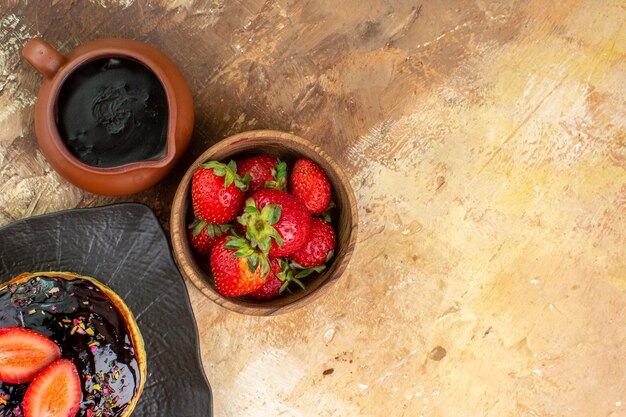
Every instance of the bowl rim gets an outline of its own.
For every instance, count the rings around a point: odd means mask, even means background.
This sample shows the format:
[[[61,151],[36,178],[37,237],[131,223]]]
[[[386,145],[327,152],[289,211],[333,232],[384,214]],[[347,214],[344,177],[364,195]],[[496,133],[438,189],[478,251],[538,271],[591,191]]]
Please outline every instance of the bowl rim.
[[[323,294],[325,288],[342,276],[349,263],[357,241],[358,223],[358,213],[355,196],[347,175],[330,156],[315,144],[301,137],[291,133],[273,130],[255,130],[238,133],[230,136],[218,142],[203,152],[189,167],[180,182],[173,200],[170,217],[170,232],[174,258],[182,275],[190,281],[206,296],[218,305],[235,312],[248,315],[267,316],[286,313],[297,309],[313,301]],[[235,298],[229,298],[221,295],[204,279],[197,272],[188,259],[184,256],[185,250],[190,251],[191,247],[188,241],[185,214],[189,204],[189,192],[194,171],[203,163],[207,161],[209,155],[245,141],[263,138],[270,138],[279,139],[304,146],[324,159],[333,170],[348,197],[347,209],[351,215],[351,219],[342,259],[335,268],[318,286],[306,294],[283,305],[266,305],[249,302]]]

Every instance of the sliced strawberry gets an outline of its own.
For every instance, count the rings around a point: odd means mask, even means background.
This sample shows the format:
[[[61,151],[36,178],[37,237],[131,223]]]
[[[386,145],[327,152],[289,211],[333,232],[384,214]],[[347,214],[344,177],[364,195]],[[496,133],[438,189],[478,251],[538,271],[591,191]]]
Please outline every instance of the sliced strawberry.
[[[24,417],[74,417],[79,410],[82,398],[81,382],[75,365],[70,361],[66,359],[61,359],[54,362],[46,368],[35,378],[26,391],[22,404]]]
[[[20,327],[8,327],[0,329],[0,381],[12,384],[19,384],[31,381],[45,368],[53,362],[61,357],[61,353],[59,347],[51,340],[35,331]]]

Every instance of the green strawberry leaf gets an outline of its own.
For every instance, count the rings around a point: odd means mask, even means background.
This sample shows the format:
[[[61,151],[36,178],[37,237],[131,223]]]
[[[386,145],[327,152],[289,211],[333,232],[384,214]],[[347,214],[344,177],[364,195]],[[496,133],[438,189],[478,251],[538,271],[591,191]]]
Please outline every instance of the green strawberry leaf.
[[[254,274],[259,265],[259,257],[255,255],[250,255],[252,256],[248,256],[247,261],[248,267],[251,273]]]
[[[295,279],[303,278],[308,276],[315,272],[322,272],[326,267],[325,265],[322,265],[318,266],[304,269],[299,272],[295,275]]]
[[[253,236],[252,236],[248,238],[250,243],[250,246],[254,248],[258,247],[259,245],[257,239]]]
[[[215,224],[205,223],[206,227],[206,231],[208,235],[212,238],[221,236],[227,232],[232,230],[232,226],[229,224]]]
[[[279,221],[282,209],[279,205],[269,204],[259,211],[253,199],[247,199],[243,214],[237,217],[237,221],[247,228],[245,234],[250,243],[251,247],[260,249],[264,254],[268,254],[272,243],[271,238],[274,238],[279,245],[283,245],[283,241],[281,237],[273,226]]]
[[[239,236],[229,236],[226,238],[226,242],[223,246],[227,249],[240,249],[245,247],[249,247],[249,245],[247,241],[243,238]]]
[[[272,228],[271,237],[273,237],[276,242],[278,246],[283,246],[284,242],[282,238],[276,229]]]
[[[239,243],[232,241],[226,241],[226,242],[223,246],[224,248],[229,249],[235,250],[237,249],[241,249],[241,247]]]
[[[285,192],[287,189],[287,164],[279,160],[275,168],[271,169],[271,174],[274,179],[270,181],[266,181],[263,188],[269,189],[273,189]]]
[[[273,176],[278,180],[286,179],[287,173],[287,163],[279,160],[279,162],[276,167],[276,172]]]
[[[252,248],[248,247],[243,247],[236,251],[231,257],[232,258],[239,258],[248,257],[254,254],[254,250]]]
[[[213,160],[206,163],[202,164],[201,163],[201,167],[209,169],[214,168],[212,169],[219,168],[224,169],[225,165],[222,163],[218,161]]]
[[[278,205],[274,204],[267,204],[263,209],[261,213],[261,219],[265,221],[270,225],[276,224],[280,219],[282,212],[282,207]]]
[[[294,282],[304,290],[306,290],[306,288],[304,284],[299,280],[297,276],[292,279],[293,283]]]
[[[278,261],[282,271],[276,274],[277,278],[283,282],[279,290],[279,293],[282,293],[286,291],[289,293],[293,293],[289,287],[291,282],[295,282],[301,289],[306,289],[305,285],[298,279],[301,277],[295,276],[294,278],[294,270],[293,265],[289,263],[280,259]],[[316,268],[319,270],[321,268]],[[311,273],[315,271],[313,270]]]
[[[301,265],[294,261],[291,261],[289,265],[290,268],[293,269],[305,269],[305,267]]]
[[[321,214],[321,218],[328,223],[331,223],[332,219],[330,213],[331,210],[336,207],[336,204],[333,202],[335,201],[331,199],[328,206],[327,207],[323,213]]]
[[[259,249],[264,253],[268,253],[270,249],[271,245],[271,241],[270,237],[265,235],[260,238],[257,242]]]
[[[269,260],[266,255],[262,255],[261,258],[261,277],[265,277],[270,271],[270,264]]]
[[[231,173],[233,172],[229,170],[225,173],[224,187],[227,188],[232,184],[235,179],[235,174]]]
[[[201,232],[207,225],[207,223],[199,219],[195,218],[191,225],[192,228],[193,226],[193,235],[194,237],[198,236]]]
[[[225,177],[224,182],[224,187],[226,188],[233,184],[242,191],[246,191],[250,180],[249,174],[246,174],[242,179],[237,173],[237,167],[235,161],[232,160],[226,165],[218,161],[210,161],[200,166],[204,168],[213,169],[214,174],[221,177]]]
[[[281,294],[286,290],[290,283],[290,281],[285,279],[279,290],[279,294]]]
[[[220,176],[224,176],[227,174],[227,170],[222,167],[217,167],[213,169],[215,175]]]
[[[330,250],[327,255],[326,258],[326,262],[328,262],[333,258],[334,254],[334,250]]]

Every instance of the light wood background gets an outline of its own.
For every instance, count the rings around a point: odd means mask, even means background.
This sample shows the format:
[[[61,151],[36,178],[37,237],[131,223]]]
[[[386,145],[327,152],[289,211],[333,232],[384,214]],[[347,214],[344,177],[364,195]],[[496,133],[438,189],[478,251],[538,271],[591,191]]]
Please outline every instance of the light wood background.
[[[292,131],[319,144],[348,171],[359,203],[360,233],[356,252],[346,274],[323,299],[288,315],[264,319],[239,315],[218,307],[188,284],[198,323],[205,369],[214,391],[216,417],[311,416],[543,416],[626,416],[626,159],[626,6],[622,0],[529,0],[359,1],[236,0],[190,1],[93,0],[3,1],[0,6],[0,224],[51,211],[123,201],[142,201],[153,207],[166,226],[173,190],[188,164],[207,147],[232,133],[263,128]],[[19,58],[23,42],[40,35],[64,52],[86,41],[102,37],[129,37],[156,45],[181,67],[194,92],[197,121],[191,150],[170,177],[149,192],[123,198],[106,198],[84,193],[55,175],[36,147],[32,117],[40,76]]]

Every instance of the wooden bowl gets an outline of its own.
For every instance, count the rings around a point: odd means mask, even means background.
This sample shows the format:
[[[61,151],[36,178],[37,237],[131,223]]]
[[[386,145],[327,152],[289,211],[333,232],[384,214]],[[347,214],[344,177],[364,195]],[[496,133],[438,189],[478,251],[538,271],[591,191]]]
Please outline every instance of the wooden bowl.
[[[340,167],[323,151],[315,145],[300,137],[284,132],[266,130],[240,133],[225,139],[205,151],[190,167],[181,181],[173,201],[170,223],[174,257],[182,274],[186,277],[208,297],[218,304],[233,311],[244,314],[264,316],[285,313],[306,305],[327,291],[331,284],[341,276],[348,264],[355,245],[357,233],[357,210],[356,201],[348,179]],[[190,191],[193,173],[201,164],[213,159],[226,162],[261,154],[275,156],[288,163],[290,169],[297,159],[302,157],[311,159],[321,166],[331,183],[334,200],[337,206],[337,214],[333,216],[333,223],[337,237],[337,244],[334,257],[322,273],[310,276],[305,279],[306,289],[271,300],[257,300],[247,297],[224,297],[217,292],[212,283],[212,277],[202,269],[195,255],[188,238],[187,226],[193,216],[190,203]]]

